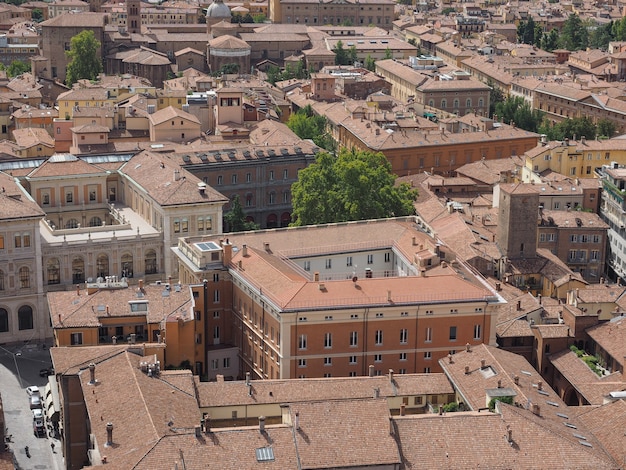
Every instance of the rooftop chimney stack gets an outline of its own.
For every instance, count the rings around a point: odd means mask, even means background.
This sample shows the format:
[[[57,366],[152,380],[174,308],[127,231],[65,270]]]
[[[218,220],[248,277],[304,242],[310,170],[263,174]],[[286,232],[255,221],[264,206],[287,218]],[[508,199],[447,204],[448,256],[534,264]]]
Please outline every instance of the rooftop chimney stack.
[[[374,377],[374,365],[369,365],[369,377]]]
[[[481,369],[485,369],[486,367],[486,361],[485,359],[481,359]]]
[[[470,373],[470,368],[469,366],[465,366],[465,373],[466,375]]]
[[[471,347],[470,343],[466,343],[466,352],[471,352]]]
[[[539,381],[537,385],[538,390],[542,390],[543,389],[543,385],[542,381]]]
[[[94,384],[96,383],[95,372],[95,365],[93,362],[89,364],[90,380],[89,384]]]
[[[378,388],[374,388],[373,391],[373,398],[378,399],[380,395],[380,389]]]
[[[538,404],[534,403],[532,405],[531,411],[532,409],[532,413],[538,416],[542,416],[540,414],[540,407]]]
[[[514,381],[515,385],[518,385],[519,387],[519,376],[517,375],[514,376]]]
[[[76,284],[76,292],[79,297],[80,295],[80,285],[78,284]]]
[[[265,416],[261,416],[257,419],[259,419],[259,429],[260,433],[265,433]]]
[[[517,303],[517,309],[518,311],[522,310],[521,305],[521,300],[518,300]]]
[[[405,404],[401,404],[400,407],[400,416],[405,416],[406,412],[406,406]]]
[[[195,435],[196,438],[200,438],[202,435],[202,425],[198,426],[196,426],[194,427]]]
[[[298,430],[300,429],[299,416],[299,412],[296,412],[295,415],[295,429]]]
[[[508,424],[507,427],[507,442],[511,443],[513,442],[512,437],[512,430]]]
[[[502,381],[499,379],[497,382],[497,388],[502,388]]]
[[[443,405],[439,405],[439,415],[443,415]]]
[[[246,385],[250,385],[250,379],[251,375],[250,372],[246,372],[245,378],[246,377],[245,381]]]
[[[394,378],[394,373],[393,369],[389,369],[388,374],[389,372],[389,378],[390,382],[393,382]]]
[[[248,256],[247,245],[248,244],[243,244],[242,247],[242,255],[243,257],[247,257]]]
[[[106,440],[105,446],[109,447],[113,445],[113,431],[114,427],[112,423],[108,422],[106,426],[107,438],[107,442]]]
[[[448,358],[449,364],[453,364],[453,356],[452,354],[448,354]]]

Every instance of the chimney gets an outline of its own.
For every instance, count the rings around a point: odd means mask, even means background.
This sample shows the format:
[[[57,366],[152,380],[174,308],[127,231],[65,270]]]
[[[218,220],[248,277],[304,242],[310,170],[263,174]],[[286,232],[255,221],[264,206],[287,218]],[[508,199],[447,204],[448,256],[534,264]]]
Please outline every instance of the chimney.
[[[58,322],[61,323],[62,323],[62,314],[59,313],[58,316]]]
[[[76,292],[79,297],[80,295],[80,286],[78,283],[76,286]]]
[[[141,291],[144,287],[143,279],[140,279],[138,282],[138,287]]]
[[[518,300],[517,303],[517,309],[518,311],[522,310],[521,305],[521,300]]]
[[[242,247],[242,255],[243,257],[247,257],[248,256],[247,245],[248,244],[243,244]]]
[[[465,366],[465,373],[466,375],[470,373],[470,368],[469,366]]]
[[[486,361],[485,359],[481,359],[481,369],[485,369],[486,367]]]
[[[538,300],[540,305],[542,305],[542,295],[540,294],[538,294]]]
[[[378,399],[380,395],[380,389],[378,388],[374,388],[373,391],[373,398]]]
[[[298,430],[300,429],[299,418],[299,412],[296,412],[295,415],[295,429]]]
[[[259,429],[260,433],[265,433],[265,416],[261,416],[258,418],[259,422]]]
[[[401,404],[400,407],[400,416],[405,416],[406,410],[406,406],[405,404]]]
[[[393,369],[389,369],[388,374],[389,374],[389,378],[390,382],[393,382],[394,378],[394,373]]]
[[[109,316],[110,314],[110,310],[109,305],[106,305],[106,315]]]
[[[449,364],[453,364],[453,356],[452,354],[448,354],[448,358]]]
[[[416,236],[412,237],[412,245],[415,246],[416,246],[417,242],[416,241],[416,237],[414,237]]]
[[[388,302],[392,302],[391,290],[388,290],[387,293],[387,300]]]
[[[113,445],[113,431],[114,425],[110,422],[108,422],[106,426],[107,436],[107,440],[105,444],[106,447],[109,447]]]
[[[270,244],[269,242],[265,242],[263,243],[264,247],[264,250],[267,252],[271,251],[270,250]]]
[[[204,420],[204,432],[207,434],[211,433],[211,419],[210,415],[206,414],[205,413]]]
[[[180,179],[180,172],[177,168],[175,171],[174,169],[174,181],[179,181]]]
[[[470,343],[466,343],[466,352],[471,352],[471,348]]]
[[[538,404],[534,403],[533,403],[531,409],[533,414],[538,415],[536,416],[541,416],[540,413],[540,407]]]
[[[95,384],[96,383],[95,372],[95,365],[93,362],[89,364],[90,379],[89,383],[91,384]]]
[[[315,272],[314,275],[314,280],[315,282],[319,282],[319,272]]]
[[[507,424],[507,442],[511,443],[513,442],[512,437],[512,429]]]
[[[439,415],[443,415],[443,405],[439,405]]]
[[[201,195],[205,194],[206,187],[206,183],[202,182],[198,182],[197,185],[198,190]]]
[[[373,377],[374,375],[374,365],[369,365],[369,377]]]
[[[500,282],[496,282],[495,285],[496,291],[501,291],[501,284]]]
[[[519,386],[519,376],[517,375],[514,376],[514,381],[515,385]]]
[[[195,437],[197,438],[201,438],[202,434],[202,426],[195,426],[194,429],[195,433]]]
[[[542,381],[539,381],[537,384],[537,386],[538,390],[542,390],[543,389],[543,385]]]
[[[250,372],[246,372],[245,377],[246,377],[245,382],[246,385],[250,385],[250,379],[251,375]]]
[[[232,258],[232,245],[227,241],[226,243],[222,245],[223,253],[223,263],[226,267],[231,262]]]
[[[497,388],[502,388],[502,382],[500,378],[497,382]]]
[[[377,128],[375,129],[375,133],[377,136],[380,135],[380,130],[381,129]]]

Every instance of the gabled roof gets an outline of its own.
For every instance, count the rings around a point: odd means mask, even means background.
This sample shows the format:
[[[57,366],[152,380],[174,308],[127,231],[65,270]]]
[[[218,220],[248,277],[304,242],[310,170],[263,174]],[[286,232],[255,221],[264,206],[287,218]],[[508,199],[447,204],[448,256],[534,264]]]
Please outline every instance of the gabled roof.
[[[149,119],[152,125],[158,125],[163,123],[171,119],[183,119],[195,123],[199,125],[200,121],[197,117],[178,108],[171,106],[167,107],[148,115]]]
[[[53,177],[62,177],[64,176],[73,178],[79,175],[100,175],[104,176],[106,172],[97,166],[86,162],[70,154],[58,154],[49,158],[48,160],[28,174],[28,179],[36,179],[40,178],[45,179]]]

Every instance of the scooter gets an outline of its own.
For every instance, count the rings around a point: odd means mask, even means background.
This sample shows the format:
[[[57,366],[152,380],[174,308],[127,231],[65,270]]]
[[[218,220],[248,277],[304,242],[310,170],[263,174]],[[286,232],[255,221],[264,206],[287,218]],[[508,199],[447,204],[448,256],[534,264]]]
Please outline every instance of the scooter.
[[[25,453],[28,458],[32,458],[31,457],[29,450],[29,447],[27,446],[25,446]]]

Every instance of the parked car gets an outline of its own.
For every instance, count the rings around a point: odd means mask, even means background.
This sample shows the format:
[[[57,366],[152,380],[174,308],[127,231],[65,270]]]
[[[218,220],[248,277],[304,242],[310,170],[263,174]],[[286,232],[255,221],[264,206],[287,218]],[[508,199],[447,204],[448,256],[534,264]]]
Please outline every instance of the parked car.
[[[42,404],[40,396],[37,394],[30,396],[30,409],[32,410],[36,409],[40,409],[42,408]]]
[[[43,426],[44,424],[44,418],[42,409],[38,408],[36,409],[32,409],[33,419],[34,424],[38,426]]]
[[[53,367],[49,367],[49,368],[40,369],[39,373],[40,377],[47,377],[53,375],[55,375],[55,371]]]
[[[38,387],[36,386],[30,386],[28,387],[27,387],[26,391],[29,397],[35,395],[40,396],[40,392]]]
[[[46,430],[44,425],[42,423],[41,425],[34,421],[33,424],[33,431],[36,437],[46,437]]]

